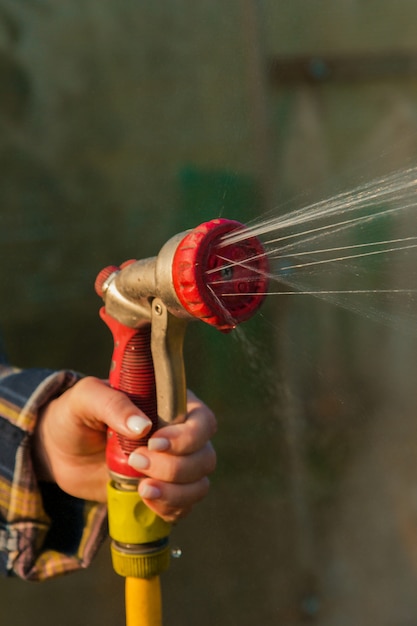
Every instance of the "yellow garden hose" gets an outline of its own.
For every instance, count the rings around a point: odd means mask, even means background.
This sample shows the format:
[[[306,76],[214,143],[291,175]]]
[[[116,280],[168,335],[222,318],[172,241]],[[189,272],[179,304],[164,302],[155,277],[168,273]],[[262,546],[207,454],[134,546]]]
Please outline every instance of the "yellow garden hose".
[[[170,557],[168,539],[171,526],[147,507],[137,491],[124,489],[114,481],[109,481],[108,489],[109,534],[112,539],[111,546],[112,561],[115,572],[125,578],[126,626],[162,626],[162,607],[160,581],[159,575],[168,568]]]
[[[126,626],[162,626],[162,606],[160,580],[159,575],[148,579],[128,577],[126,578],[125,587],[126,622]]]

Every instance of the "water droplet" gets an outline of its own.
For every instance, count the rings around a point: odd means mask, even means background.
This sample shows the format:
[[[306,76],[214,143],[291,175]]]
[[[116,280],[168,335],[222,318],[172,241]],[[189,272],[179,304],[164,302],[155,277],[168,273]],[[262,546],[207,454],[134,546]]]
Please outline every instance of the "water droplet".
[[[182,549],[178,547],[174,547],[171,551],[171,556],[176,559],[179,559],[182,555]]]

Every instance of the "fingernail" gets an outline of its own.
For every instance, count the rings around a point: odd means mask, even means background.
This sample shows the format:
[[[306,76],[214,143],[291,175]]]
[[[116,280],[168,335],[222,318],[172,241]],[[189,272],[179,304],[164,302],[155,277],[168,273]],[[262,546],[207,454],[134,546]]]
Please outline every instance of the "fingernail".
[[[168,449],[170,445],[170,443],[168,439],[160,437],[154,437],[148,440],[148,449],[154,451],[164,451]]]
[[[129,417],[126,422],[127,426],[132,432],[136,434],[140,434],[151,425],[151,421],[147,418],[142,416],[136,415],[132,415],[134,416]]]
[[[150,463],[148,458],[138,453],[134,452],[132,453],[131,453],[128,460],[128,464],[132,467],[137,470],[141,470],[146,469],[148,468]]]
[[[160,497],[161,495],[161,491],[157,487],[146,484],[141,484],[139,488],[139,493],[141,497],[150,500],[156,499]]]

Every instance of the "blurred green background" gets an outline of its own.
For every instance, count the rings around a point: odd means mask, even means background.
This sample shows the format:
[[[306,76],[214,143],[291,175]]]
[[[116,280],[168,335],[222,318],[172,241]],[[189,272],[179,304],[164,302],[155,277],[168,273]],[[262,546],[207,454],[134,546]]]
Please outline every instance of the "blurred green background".
[[[133,1],[99,0],[0,0],[0,131],[1,290],[0,322],[9,359],[19,366],[67,367],[106,377],[111,353],[110,335],[98,317],[99,302],[93,287],[97,272],[107,264],[154,255],[171,235],[218,215],[248,221],[261,215],[277,215],[381,174],[417,163],[417,4],[411,0],[291,0],[209,0]],[[228,625],[413,626],[417,619],[417,423],[415,416],[416,344],[412,339],[317,301],[269,299],[260,315],[245,326],[243,338],[222,335],[196,324],[189,328],[186,350],[190,386],[214,408],[220,422],[216,443],[220,461],[208,499],[174,530],[172,542],[184,552],[163,577],[165,626]],[[0,625],[118,626],[123,624],[123,581],[112,572],[106,545],[90,570],[39,585],[10,579],[0,581]]]

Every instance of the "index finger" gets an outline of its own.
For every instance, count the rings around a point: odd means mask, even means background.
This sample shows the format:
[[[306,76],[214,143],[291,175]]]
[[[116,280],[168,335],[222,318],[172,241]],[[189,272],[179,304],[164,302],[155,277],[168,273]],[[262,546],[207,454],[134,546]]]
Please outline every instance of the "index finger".
[[[148,449],[155,451],[168,451],[175,455],[187,455],[198,451],[213,437],[217,430],[217,423],[213,412],[201,401],[196,396],[190,392],[188,395],[186,422],[165,426],[156,431],[148,441]]]

